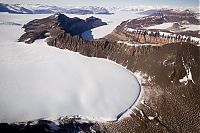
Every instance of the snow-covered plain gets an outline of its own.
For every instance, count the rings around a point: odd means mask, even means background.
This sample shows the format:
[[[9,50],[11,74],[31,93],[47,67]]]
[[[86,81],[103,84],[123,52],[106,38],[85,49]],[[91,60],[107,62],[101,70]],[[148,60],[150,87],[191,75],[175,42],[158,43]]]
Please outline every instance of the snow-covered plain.
[[[77,53],[66,50],[62,50],[54,47],[47,46],[43,40],[38,40],[33,44],[29,45],[22,43],[18,43],[17,40],[23,32],[22,26],[16,25],[0,25],[0,75],[0,122],[12,122],[30,120],[39,118],[50,117],[59,118],[57,117],[68,115],[81,115],[110,120],[114,120],[119,114],[132,106],[137,99],[140,92],[140,87],[136,78],[128,71],[119,65],[110,61],[103,59],[91,58],[83,56]],[[24,24],[33,19],[45,17],[49,15],[18,15],[5,13],[1,14],[0,21],[6,21]]]
[[[186,24],[188,25],[180,25],[182,26],[179,28],[182,28],[176,31],[194,31],[199,30],[200,25],[199,27],[199,25],[190,24]],[[165,23],[153,26],[148,27],[145,29],[170,29],[173,25],[175,23],[171,22],[167,22],[169,23]]]
[[[167,23],[163,23],[161,24],[148,27],[146,28],[149,29],[166,29],[172,26],[173,24],[173,22],[169,22]]]

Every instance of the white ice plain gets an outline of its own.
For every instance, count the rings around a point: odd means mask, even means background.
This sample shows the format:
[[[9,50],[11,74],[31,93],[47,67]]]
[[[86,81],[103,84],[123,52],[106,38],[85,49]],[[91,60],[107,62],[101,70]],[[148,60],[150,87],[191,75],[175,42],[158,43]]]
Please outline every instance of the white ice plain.
[[[120,113],[131,107],[134,102],[137,98],[140,92],[140,87],[135,77],[128,71],[115,63],[104,59],[90,58],[81,55],[77,53],[52,47],[46,45],[43,40],[37,41],[31,45],[27,45],[23,43],[18,43],[17,40],[23,32],[21,26],[9,25],[0,25],[0,74],[0,122],[13,122],[31,120],[39,118],[47,118],[52,117],[57,118],[61,116],[72,115],[79,115],[105,119],[110,120],[115,120]],[[23,15],[18,16],[12,15],[13,20],[19,23],[20,19],[24,19]]]

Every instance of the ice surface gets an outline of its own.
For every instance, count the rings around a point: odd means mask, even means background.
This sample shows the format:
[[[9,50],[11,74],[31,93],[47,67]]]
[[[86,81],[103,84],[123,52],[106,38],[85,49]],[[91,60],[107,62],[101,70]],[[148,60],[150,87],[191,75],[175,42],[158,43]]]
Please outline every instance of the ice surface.
[[[17,43],[17,40],[23,32],[21,26],[9,25],[0,25],[0,74],[0,122],[11,122],[29,120],[45,117],[57,117],[68,115],[76,115],[91,116],[97,118],[104,118],[108,120],[114,120],[119,114],[132,106],[132,105],[137,98],[140,92],[140,87],[135,77],[127,70],[113,62],[103,59],[91,58],[83,56],[77,53],[66,50],[62,50],[54,47],[47,46],[43,40],[39,40],[32,44]],[[6,21],[14,22],[23,24],[35,18],[40,18],[46,15],[12,15],[5,13],[0,19],[4,19]]]
[[[158,25],[147,27],[147,29],[166,29],[172,26],[174,24],[171,22],[167,23],[163,23]]]
[[[186,25],[180,25],[182,26],[180,30],[176,30],[179,31],[196,31],[200,29],[200,25],[188,24]],[[169,22],[167,23],[163,23],[161,24],[148,27],[145,29],[167,29],[173,26],[174,23],[173,22]]]

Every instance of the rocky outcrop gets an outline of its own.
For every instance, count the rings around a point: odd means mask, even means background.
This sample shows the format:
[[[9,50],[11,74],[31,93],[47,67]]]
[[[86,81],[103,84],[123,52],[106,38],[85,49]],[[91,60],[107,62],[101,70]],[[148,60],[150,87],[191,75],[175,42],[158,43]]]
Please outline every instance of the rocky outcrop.
[[[196,40],[197,39],[192,39],[191,35],[199,37],[199,31],[187,31],[181,32],[178,34],[174,34],[172,33],[171,35],[169,34],[159,32],[159,30],[132,30],[131,28],[130,32],[128,28],[125,28],[126,31],[120,32],[122,31],[112,30],[114,31],[105,38],[111,38],[114,40],[118,40],[129,41],[131,44],[131,42],[144,43],[156,44],[163,45],[171,43],[176,43],[187,42],[191,43],[195,45],[197,45],[200,43],[200,39]]]
[[[24,29],[25,27],[25,33],[19,38],[19,42],[33,43],[36,39],[41,39],[45,38],[49,36],[49,31],[52,30],[50,31],[57,29],[63,30],[66,33],[68,33],[73,36],[76,35],[80,35],[84,32],[93,28],[100,27],[98,26],[106,25],[106,23],[101,21],[100,19],[94,17],[90,17],[85,20],[76,17],[74,18],[70,18],[64,15],[64,14],[57,13],[49,17],[41,19],[36,19],[30,22],[23,26]]]
[[[83,118],[82,119],[73,117],[75,118],[63,117],[65,118],[59,118],[58,120],[54,121],[47,120],[41,119],[33,121],[18,123],[9,124],[5,123],[0,123],[0,131],[5,131],[5,133],[50,133],[54,132],[59,133],[73,133],[84,132],[89,133],[93,131],[99,132],[106,132],[106,129],[102,129],[99,124],[88,120]]]

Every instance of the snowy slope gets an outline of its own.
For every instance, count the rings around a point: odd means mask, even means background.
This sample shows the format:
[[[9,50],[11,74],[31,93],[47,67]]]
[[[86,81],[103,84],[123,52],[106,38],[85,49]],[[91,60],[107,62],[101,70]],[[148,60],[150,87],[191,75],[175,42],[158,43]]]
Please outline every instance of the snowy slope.
[[[0,25],[1,40],[0,45],[0,79],[0,122],[9,122],[29,120],[44,117],[57,117],[68,115],[76,115],[91,116],[97,118],[103,118],[111,120],[116,119],[117,115],[124,111],[132,105],[139,95],[140,89],[138,82],[132,74],[122,67],[112,62],[103,59],[89,58],[76,53],[47,46],[43,40],[36,41],[33,45],[28,45],[16,42],[19,37],[23,32],[21,26],[11,25]],[[39,18],[42,16],[32,15],[14,15],[6,14],[3,18],[10,18],[6,21],[11,21],[13,20],[17,23],[22,23],[22,24],[30,19]]]

